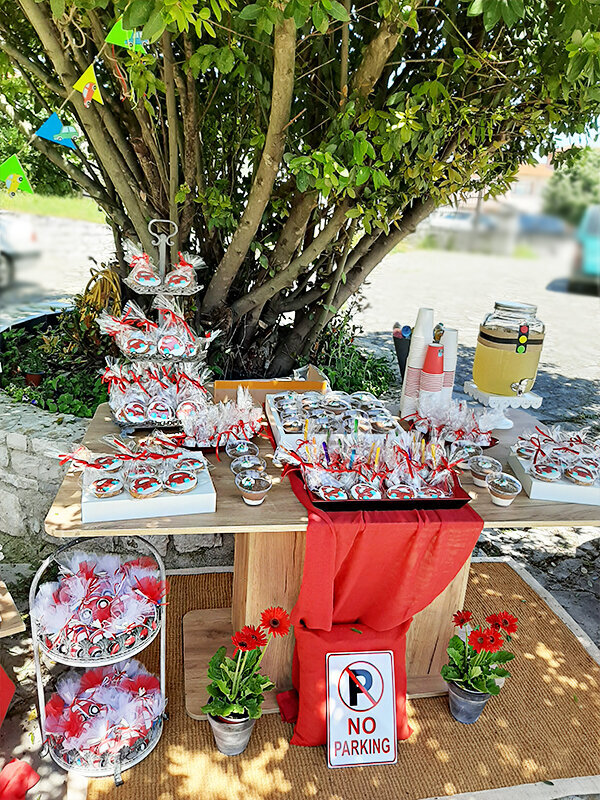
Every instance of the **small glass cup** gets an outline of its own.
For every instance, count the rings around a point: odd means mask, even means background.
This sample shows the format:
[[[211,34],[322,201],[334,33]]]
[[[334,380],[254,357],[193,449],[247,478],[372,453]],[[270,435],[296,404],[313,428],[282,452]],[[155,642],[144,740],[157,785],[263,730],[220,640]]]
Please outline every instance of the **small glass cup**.
[[[251,441],[240,439],[232,439],[227,442],[226,447],[226,454],[231,458],[236,458],[245,455],[258,455],[259,449],[257,445]]]
[[[509,506],[522,489],[521,483],[513,476],[503,472],[498,473],[491,473],[487,475],[486,484],[493,503],[500,506]]]
[[[236,475],[243,471],[252,470],[258,472],[263,472],[266,468],[266,463],[264,459],[252,454],[247,454],[234,459],[230,464],[230,468],[233,474]]]
[[[236,475],[235,482],[242,495],[243,501],[248,505],[254,506],[262,504],[268,492],[272,486],[272,477],[267,473],[254,470],[243,470]]]
[[[502,473],[502,465],[497,459],[482,455],[478,455],[469,459],[469,464],[474,484],[480,487],[487,487],[486,480],[487,476],[492,473]]]

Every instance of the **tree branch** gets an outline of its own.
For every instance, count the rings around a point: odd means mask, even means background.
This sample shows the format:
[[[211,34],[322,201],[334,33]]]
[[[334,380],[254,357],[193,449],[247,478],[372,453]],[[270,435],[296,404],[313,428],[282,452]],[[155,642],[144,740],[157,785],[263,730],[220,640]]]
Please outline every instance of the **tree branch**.
[[[262,305],[281,290],[291,285],[303,271],[308,266],[322,253],[335,237],[346,220],[346,214],[351,204],[347,197],[335,210],[329,221],[298,258],[292,261],[288,267],[278,273],[268,281],[233,303],[232,308],[234,315],[239,316],[248,312],[256,305]]]
[[[22,68],[30,73],[36,78],[50,91],[64,99],[67,95],[67,91],[56,81],[37,63],[26,56],[5,39],[0,41],[0,48]]]
[[[225,299],[239,269],[245,258],[271,196],[272,190],[283,155],[286,134],[284,129],[289,120],[294,84],[296,33],[294,18],[285,20],[274,29],[274,60],[272,93],[269,123],[261,159],[255,174],[245,210],[224,256],[217,268],[204,297],[203,313],[211,313]]]
[[[175,94],[174,71],[174,65],[170,34],[165,30],[161,39],[164,63],[164,75],[167,111],[168,142],[169,158],[169,217],[173,223],[179,224],[178,211],[175,197],[178,186],[178,157],[177,130],[178,124]],[[179,245],[177,235],[171,248],[171,259],[176,262]]]

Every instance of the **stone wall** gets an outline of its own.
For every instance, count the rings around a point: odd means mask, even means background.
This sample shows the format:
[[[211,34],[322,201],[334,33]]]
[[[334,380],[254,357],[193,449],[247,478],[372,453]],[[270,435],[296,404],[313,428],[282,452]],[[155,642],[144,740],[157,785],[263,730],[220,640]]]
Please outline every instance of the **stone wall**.
[[[89,421],[69,415],[52,414],[34,407],[12,402],[9,398],[0,395],[0,544],[1,552],[0,577],[10,580],[11,574],[23,579],[26,575],[25,564],[34,569],[59,541],[45,533],[44,520],[61,483],[65,469],[52,454],[70,452],[83,438]],[[152,536],[152,541],[165,558],[168,567],[232,565],[233,561],[233,536],[216,533],[169,537],[160,535]]]

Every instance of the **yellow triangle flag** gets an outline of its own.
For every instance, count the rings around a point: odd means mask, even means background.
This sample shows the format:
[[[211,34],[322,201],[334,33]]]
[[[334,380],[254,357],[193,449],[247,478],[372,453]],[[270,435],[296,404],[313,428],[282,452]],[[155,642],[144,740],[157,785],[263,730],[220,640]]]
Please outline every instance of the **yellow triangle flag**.
[[[103,105],[103,100],[100,91],[95,73],[93,64],[91,64],[72,87],[77,91],[81,92],[84,100],[84,104],[87,108],[93,100]]]

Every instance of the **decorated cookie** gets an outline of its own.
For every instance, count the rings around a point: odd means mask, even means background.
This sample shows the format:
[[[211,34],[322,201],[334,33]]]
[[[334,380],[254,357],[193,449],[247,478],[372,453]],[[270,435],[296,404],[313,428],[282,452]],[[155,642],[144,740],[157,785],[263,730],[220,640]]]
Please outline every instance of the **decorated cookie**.
[[[201,459],[197,457],[191,456],[187,456],[177,461],[177,468],[184,471],[191,472],[199,472],[205,468],[205,462]]]
[[[539,463],[531,465],[531,475],[536,479],[548,482],[553,482],[559,480],[561,477],[561,469],[559,465],[554,463],[544,462],[546,463]]]
[[[121,413],[123,419],[133,424],[140,424],[146,421],[146,410],[143,404],[138,401],[133,401],[123,406]]]
[[[180,290],[189,288],[194,280],[194,276],[192,271],[188,269],[184,270],[174,270],[167,274],[164,284],[167,289],[174,290]]]
[[[189,492],[195,488],[197,484],[197,476],[193,473],[189,471],[184,471],[180,469],[169,474],[164,482],[164,486],[167,491],[178,494]]]
[[[141,334],[137,334],[127,337],[122,348],[127,355],[139,357],[152,355],[155,351],[154,343],[147,337]]]
[[[123,483],[121,479],[117,477],[107,477],[94,480],[90,485],[91,492],[98,498],[107,498],[115,496],[119,494],[123,491]]]
[[[128,468],[128,475],[130,478],[145,477],[158,477],[158,469],[153,465],[143,461],[139,462],[135,462]]]
[[[141,287],[145,289],[158,287],[161,283],[161,279],[157,273],[147,268],[139,268],[133,272],[130,279]]]
[[[443,498],[447,496],[443,489],[439,487],[427,486],[420,489],[417,493],[417,497],[426,498]]]
[[[201,413],[201,408],[200,404],[192,400],[185,400],[179,404],[176,411],[176,415],[178,419],[182,419],[188,416],[196,415]]]
[[[401,500],[405,500],[414,498],[415,494],[414,490],[410,487],[405,485],[402,485],[389,488],[386,493],[388,499]]]
[[[377,500],[382,498],[382,494],[380,490],[368,484],[360,483],[353,486],[350,491],[353,499],[360,500]]]
[[[157,422],[166,422],[173,418],[173,408],[160,399],[156,398],[149,403],[146,412],[148,419]]]
[[[159,355],[172,358],[183,358],[186,354],[186,348],[185,344],[180,337],[174,334],[165,334],[159,338],[157,347]]]
[[[188,341],[185,345],[185,351],[186,357],[190,358],[194,358],[198,353],[198,346],[197,342],[193,341]]]
[[[323,499],[328,501],[339,500],[347,500],[348,496],[347,492],[343,489],[339,487],[325,486],[319,487],[319,494]]]
[[[595,481],[598,473],[591,468],[582,464],[578,464],[567,468],[564,471],[564,476],[570,481],[579,485],[591,486]]]
[[[515,450],[516,455],[520,458],[524,460],[528,460],[534,457],[536,449],[532,444],[524,443],[517,446]]]
[[[129,491],[132,496],[137,499],[142,499],[152,497],[160,493],[163,487],[161,482],[158,478],[151,476],[136,477],[129,483]]]
[[[115,455],[108,455],[95,458],[93,462],[89,465],[93,468],[104,470],[108,472],[113,472],[117,471],[122,467],[123,463],[122,459]]]

